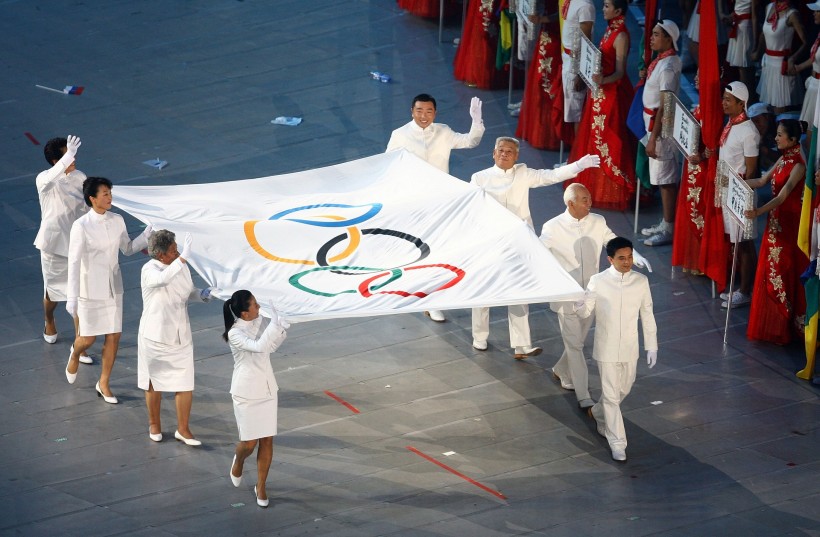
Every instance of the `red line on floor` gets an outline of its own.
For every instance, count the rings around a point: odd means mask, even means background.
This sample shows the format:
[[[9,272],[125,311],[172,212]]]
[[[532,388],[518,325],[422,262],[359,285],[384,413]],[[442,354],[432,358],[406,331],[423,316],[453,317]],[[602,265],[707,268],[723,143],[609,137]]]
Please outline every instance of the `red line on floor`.
[[[39,141],[29,132],[25,132],[24,135],[35,145],[40,145]]]
[[[425,454],[412,446],[406,446],[407,449],[442,468],[493,495],[501,499],[508,499],[503,494],[476,481],[454,469]]]
[[[338,396],[332,392],[327,389],[324,393],[330,397],[346,407],[354,413],[357,414],[361,412],[354,406]]]

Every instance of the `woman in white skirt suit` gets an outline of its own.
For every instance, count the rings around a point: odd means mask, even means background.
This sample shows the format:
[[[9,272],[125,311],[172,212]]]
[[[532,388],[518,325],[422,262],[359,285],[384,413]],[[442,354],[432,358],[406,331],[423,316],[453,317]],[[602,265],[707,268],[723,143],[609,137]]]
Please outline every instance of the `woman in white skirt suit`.
[[[206,302],[210,300],[210,288],[198,289],[194,286],[187,262],[191,249],[192,238],[190,234],[186,234],[182,251],[178,250],[175,234],[167,230],[160,230],[153,233],[148,241],[148,252],[152,259],[142,267],[141,284],[143,303],[143,311],[140,321],[138,336],[138,387],[144,390],[149,420],[149,438],[156,442],[162,441],[160,411],[163,392],[176,392],[177,429],[174,434],[175,438],[193,446],[201,445],[190,430],[189,423],[194,385],[194,358],[191,329],[187,308],[188,301]]]
[[[153,227],[149,223],[144,232],[133,240],[129,238],[122,215],[110,212],[112,204],[112,184],[109,179],[98,177],[89,177],[83,183],[83,198],[91,210],[76,220],[71,227],[68,256],[68,285],[66,309],[71,316],[79,318],[79,327],[65,372],[68,382],[73,384],[76,379],[79,363],[79,356],[91,346],[98,335],[104,335],[101,374],[96,386],[98,396],[103,397],[106,403],[116,404],[119,400],[111,394],[109,385],[110,375],[115,361],[122,328],[123,298],[123,285],[118,259],[118,250],[129,256],[145,248]]]
[[[225,330],[222,337],[229,343],[234,359],[234,368],[230,390],[240,438],[229,472],[232,483],[237,487],[241,484],[244,460],[253,453],[258,442],[257,463],[257,480],[254,492],[259,507],[267,507],[269,502],[265,488],[265,484],[272,460],[273,438],[277,433],[278,387],[270,361],[270,353],[277,349],[286,337],[287,321],[280,318],[271,303],[271,319],[265,328],[259,315],[260,307],[254,296],[248,290],[240,290],[235,292],[223,307]]]
[[[759,100],[772,106],[777,114],[782,113],[790,106],[802,98],[802,89],[797,84],[797,77],[789,73],[794,73],[794,60],[802,55],[807,45],[805,34],[798,11],[792,7],[789,0],[779,0],[767,5],[762,32],[752,59],[756,60],[762,57],[761,74],[757,89]],[[798,36],[799,48],[791,49],[794,34]]]

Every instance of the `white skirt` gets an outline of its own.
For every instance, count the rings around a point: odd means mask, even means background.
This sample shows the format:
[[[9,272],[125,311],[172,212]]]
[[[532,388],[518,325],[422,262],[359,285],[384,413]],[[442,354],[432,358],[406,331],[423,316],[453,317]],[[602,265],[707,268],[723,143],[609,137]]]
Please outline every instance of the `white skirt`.
[[[818,87],[820,87],[820,80],[811,76],[806,79],[805,86],[806,91],[800,116],[800,120],[807,122],[810,128],[812,127],[814,120]]]
[[[79,331],[79,336],[93,336],[120,333],[122,332],[123,295],[115,295],[114,297],[101,300],[96,300],[79,298],[78,303]]]
[[[277,435],[278,399],[278,392],[264,399],[246,399],[232,394],[234,412],[241,441],[248,441]]]
[[[699,35],[700,15],[701,14],[697,13],[697,7],[693,12],[690,18],[689,24],[687,28],[687,35],[691,41],[695,42],[699,42]]]
[[[751,24],[750,20],[743,20],[739,22],[737,30],[737,37],[729,39],[726,59],[730,66],[739,67],[747,67],[751,66],[750,56],[753,48],[753,41]]]
[[[41,264],[44,286],[44,299],[46,294],[52,302],[62,302],[67,300],[67,289],[68,261],[67,257],[62,256],[43,251],[41,251]]]
[[[759,97],[759,101],[767,103],[771,106],[778,108],[787,107],[800,100],[802,96],[802,90],[797,83],[797,76],[785,76],[781,74],[781,65],[784,58],[764,55],[762,65],[760,78],[757,90]]]
[[[587,90],[585,84],[580,91],[575,90],[574,82],[576,75],[572,73],[571,66],[572,62],[570,56],[562,52],[562,82],[564,97],[564,121],[570,123],[575,123],[580,122],[584,106]]]
[[[194,357],[192,341],[169,345],[138,336],[138,387],[143,390],[149,390],[149,383],[155,391],[166,392],[179,392],[192,391],[194,387]]]

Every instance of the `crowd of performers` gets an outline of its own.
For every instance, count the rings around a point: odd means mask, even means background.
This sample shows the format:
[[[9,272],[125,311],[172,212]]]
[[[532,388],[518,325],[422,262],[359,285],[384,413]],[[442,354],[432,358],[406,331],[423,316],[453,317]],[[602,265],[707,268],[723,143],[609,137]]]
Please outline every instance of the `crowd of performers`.
[[[570,163],[587,154],[600,156],[601,166],[584,170],[572,181],[586,185],[596,208],[624,211],[640,201],[659,193],[663,216],[657,224],[641,229],[643,244],[652,247],[671,245],[671,264],[693,275],[706,275],[716,283],[722,308],[750,307],[747,338],[784,345],[803,336],[807,300],[801,279],[813,256],[809,246],[815,202],[803,196],[815,182],[811,136],[820,77],[820,2],[729,0],[706,3],[715,13],[703,13],[699,2],[680,0],[672,11],[682,13],[681,20],[654,17],[664,0],[641,1],[646,23],[644,35],[631,35],[627,27],[628,0],[571,0],[536,2],[533,13],[522,14],[510,0],[465,0],[466,16],[454,63],[454,78],[483,89],[507,88],[510,69],[527,68],[515,135],[538,149],[568,149]],[[692,86],[692,113],[701,126],[700,147],[687,156],[663,132],[662,92],[670,91],[679,96],[682,83]],[[766,222],[743,229],[722,207],[727,184],[718,161],[728,164],[764,201],[746,211],[747,219],[766,215]],[[592,92],[573,68],[582,33],[601,53],[600,71],[592,76],[600,90]],[[438,16],[439,1],[399,0],[398,6],[420,16]],[[508,44],[506,25],[516,25],[520,38]],[[628,67],[629,52],[638,50],[640,58],[632,73]],[[737,249],[735,287],[730,289],[733,249]],[[515,61],[515,48],[525,49],[525,62]],[[528,25],[534,27],[532,42],[524,43]],[[454,2],[444,2],[449,14],[458,9]],[[512,54],[501,54],[507,44],[513,47]]]

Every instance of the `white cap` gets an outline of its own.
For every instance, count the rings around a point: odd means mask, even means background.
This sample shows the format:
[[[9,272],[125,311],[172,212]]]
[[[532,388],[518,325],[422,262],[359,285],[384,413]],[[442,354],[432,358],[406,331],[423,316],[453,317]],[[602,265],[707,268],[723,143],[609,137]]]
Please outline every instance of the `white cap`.
[[[745,109],[749,98],[749,92],[747,86],[743,83],[738,81],[734,81],[727,85],[725,91],[729,93],[744,103],[744,107]]]
[[[680,33],[678,26],[675,22],[669,19],[663,19],[656,24],[665,30],[665,32],[671,37],[674,49],[678,52],[678,41]]]
[[[806,7],[811,10],[814,11],[820,11],[820,0],[816,2],[807,4]]]
[[[753,118],[761,115],[770,113],[769,105],[767,103],[759,102],[748,107],[747,114],[749,118]]]

